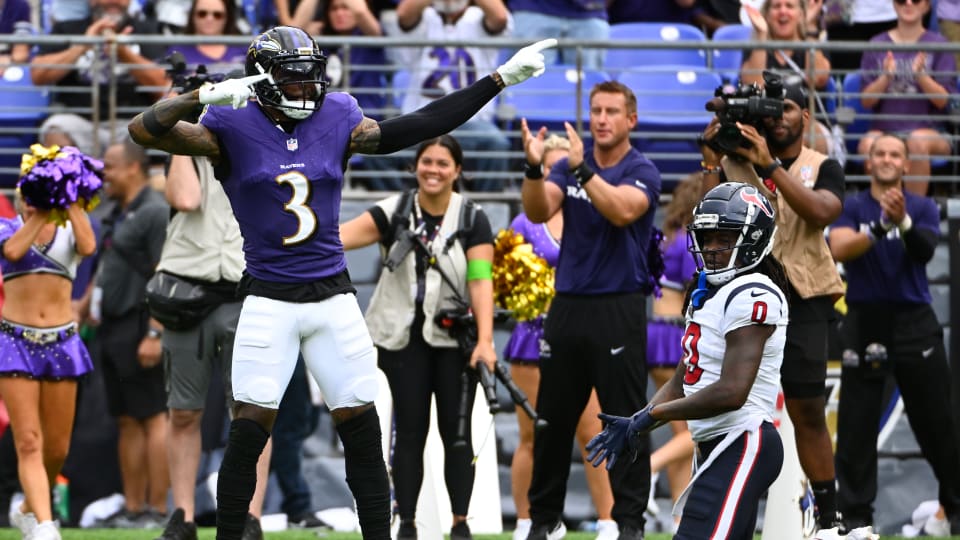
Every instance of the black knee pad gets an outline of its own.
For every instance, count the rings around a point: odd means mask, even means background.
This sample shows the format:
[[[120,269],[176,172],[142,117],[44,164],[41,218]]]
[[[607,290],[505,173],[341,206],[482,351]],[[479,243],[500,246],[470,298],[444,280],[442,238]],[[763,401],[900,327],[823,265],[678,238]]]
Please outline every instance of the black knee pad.
[[[381,432],[379,419],[376,408],[372,408],[338,425],[337,430],[343,443],[344,449],[346,480],[356,501],[359,520],[364,540],[389,540],[390,505],[389,484],[383,457]]]
[[[256,465],[270,434],[261,426],[253,420],[241,418],[231,422],[228,442],[218,476],[217,491],[217,540],[241,538],[246,521],[249,504],[256,486]]]

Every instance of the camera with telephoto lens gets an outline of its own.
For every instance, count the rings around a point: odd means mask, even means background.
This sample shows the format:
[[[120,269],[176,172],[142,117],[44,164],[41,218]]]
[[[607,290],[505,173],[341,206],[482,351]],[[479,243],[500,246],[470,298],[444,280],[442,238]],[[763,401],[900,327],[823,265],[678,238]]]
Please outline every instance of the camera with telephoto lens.
[[[209,74],[205,65],[199,64],[193,72],[189,72],[185,58],[182,53],[174,51],[163,60],[170,66],[166,70],[172,81],[172,91],[182,94],[187,93],[199,88],[207,82],[216,83],[226,80],[226,75],[221,73]],[[196,123],[203,109],[202,105],[197,107],[192,116],[184,119],[191,123]]]
[[[226,78],[224,74],[219,73],[211,74],[207,72],[207,67],[203,64],[198,64],[194,72],[189,72],[186,60],[182,53],[175,51],[163,59],[165,63],[169,64],[167,71],[172,81],[172,90],[181,93],[187,93],[199,88],[206,82],[217,83],[222,81]]]
[[[753,125],[763,137],[764,133],[763,121],[767,118],[780,118],[783,113],[784,88],[782,76],[774,72],[764,70],[763,75],[764,85],[762,89],[756,84],[735,86],[725,85],[718,87],[715,92],[715,97],[706,103],[705,109],[715,113],[720,123],[719,130],[714,138],[706,142],[716,151],[727,154],[734,154],[738,148],[749,148],[753,145],[741,135],[737,123]]]

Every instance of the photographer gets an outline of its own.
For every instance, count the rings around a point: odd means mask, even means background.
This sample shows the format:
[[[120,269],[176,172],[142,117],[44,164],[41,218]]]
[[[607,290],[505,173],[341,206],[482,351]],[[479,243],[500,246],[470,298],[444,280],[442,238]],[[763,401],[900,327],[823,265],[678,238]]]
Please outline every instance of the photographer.
[[[701,146],[705,191],[726,180],[755,184],[776,207],[777,230],[772,253],[785,267],[789,283],[790,319],[781,377],[786,407],[794,426],[800,465],[811,482],[819,513],[820,528],[837,527],[835,474],[831,439],[825,421],[825,389],[828,327],[833,311],[833,302],[843,293],[843,286],[824,238],[824,229],[840,215],[844,193],[844,173],[838,162],[805,146],[803,137],[811,120],[806,90],[796,78],[782,84],[782,114],[759,117],[750,114],[734,115],[736,111],[770,110],[771,101],[780,99],[772,88],[780,90],[779,78],[769,72],[764,74],[766,93],[762,106],[736,108],[732,98],[723,97],[727,105],[713,108],[719,112],[705,130]]]
[[[458,141],[448,134],[421,143],[415,157],[416,190],[389,197],[339,228],[345,251],[379,242],[387,253],[387,269],[381,275],[364,318],[378,351],[378,365],[388,378],[394,405],[396,428],[392,473],[400,524],[397,539],[416,539],[415,513],[423,475],[423,453],[429,428],[431,395],[436,395],[437,424],[444,447],[446,484],[453,513],[451,540],[466,540],[472,538],[466,520],[474,481],[470,425],[458,436],[462,390],[461,375],[466,366],[456,340],[433,321],[442,310],[459,308],[458,300],[469,298],[477,328],[477,344],[470,353],[469,368],[476,368],[479,361],[494,370],[497,358],[493,345],[493,293],[492,284],[493,234],[484,211],[455,192],[461,177],[463,154]],[[471,385],[466,396],[466,418],[470,418],[477,385]],[[456,445],[461,435],[468,445]]]

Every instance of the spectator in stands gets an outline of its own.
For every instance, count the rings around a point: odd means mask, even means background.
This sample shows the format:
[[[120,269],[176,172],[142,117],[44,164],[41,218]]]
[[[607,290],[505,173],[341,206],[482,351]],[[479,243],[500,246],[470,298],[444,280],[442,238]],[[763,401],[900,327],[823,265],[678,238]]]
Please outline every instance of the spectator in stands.
[[[274,14],[275,20],[259,21],[262,27],[268,27],[276,24],[281,25],[301,27],[312,35],[319,34],[323,28],[323,8],[320,0],[273,0]]]
[[[682,343],[686,324],[683,316],[684,294],[697,269],[693,255],[687,249],[688,241],[686,229],[692,220],[694,210],[700,201],[702,190],[702,174],[698,173],[689,176],[674,188],[670,202],[664,209],[663,233],[664,271],[659,281],[661,294],[653,298],[652,316],[647,325],[647,364],[649,375],[659,391],[675,374],[683,354]],[[690,479],[694,446],[686,421],[678,420],[670,423],[674,436],[651,454],[651,500],[660,471],[666,470],[672,500],[676,503]],[[675,523],[679,523],[679,516],[675,516]]]
[[[906,191],[904,179],[911,165],[908,143],[896,135],[884,134],[873,139],[866,166],[871,178],[869,189],[847,196],[841,215],[829,230],[830,249],[837,262],[843,262],[847,278],[846,302],[849,309],[844,324],[848,351],[844,351],[837,431],[837,451],[838,505],[848,529],[873,524],[873,506],[877,493],[877,436],[884,407],[882,402],[890,375],[896,381],[921,452],[932,468],[939,485],[939,501],[946,513],[946,519],[930,518],[923,529],[930,536],[946,536],[960,532],[960,452],[957,445],[948,365],[941,326],[931,305],[931,298],[925,267],[933,256],[940,230],[939,209],[932,199]]]
[[[824,22],[827,28],[827,35],[830,42],[868,41],[877,34],[892,29],[896,24],[896,13],[890,0],[825,0],[823,4],[825,13]],[[847,51],[834,50],[829,55],[835,72],[842,76],[860,68],[862,51],[856,49]]]
[[[124,507],[107,521],[106,525],[124,528],[159,528],[165,518],[169,477],[166,452],[167,425],[166,395],[161,357],[162,326],[150,319],[144,303],[146,283],[158,263],[165,238],[169,209],[161,194],[148,186],[148,160],[144,149],[127,138],[108,147],[104,157],[104,181],[106,195],[119,203],[105,220],[100,269],[96,286],[102,291],[101,317],[98,336],[102,344],[102,364],[109,411],[117,420],[119,433],[118,455],[125,500]]]
[[[540,375],[539,366],[544,316],[532,320],[518,322],[506,346],[504,356],[511,365],[511,375],[517,385],[529,399],[531,406],[536,407]],[[519,442],[513,456],[511,467],[511,488],[516,509],[517,523],[513,536],[514,540],[526,540],[531,524],[528,496],[533,465],[534,424],[518,407]],[[558,211],[544,223],[534,224],[522,213],[511,222],[511,228],[532,245],[535,253],[546,261],[551,267],[555,267],[558,260],[563,227],[563,213]],[[611,516],[613,498],[607,473],[603,470],[587,467],[584,474],[598,515],[597,538],[601,540],[616,540],[619,529]],[[597,416],[600,411],[599,401],[594,389],[577,425],[576,435],[582,451],[591,438],[603,428]],[[553,135],[544,140],[532,139],[531,144],[543,144],[543,171],[546,176],[558,160],[568,156],[570,144],[566,138]]]
[[[191,74],[195,72],[198,65],[205,65],[207,73],[225,75],[234,70],[243,70],[247,49],[247,45],[227,45],[223,43],[210,42],[191,45],[180,44],[170,46],[167,51],[168,55],[179,51],[184,57],[187,73]],[[237,25],[236,6],[234,0],[193,0],[189,10],[189,17],[184,30],[184,35],[201,37],[218,36],[236,36],[242,34]]]
[[[84,153],[90,155],[95,153],[93,133],[88,130],[89,123],[75,115],[56,115],[53,118],[43,123],[39,133],[39,142],[45,146],[57,145],[62,146],[74,146]]]
[[[28,0],[4,0],[0,12],[0,35],[9,35],[27,37],[32,36],[35,30],[31,20],[31,8]],[[0,45],[0,71],[10,64],[22,64],[28,62],[32,45],[25,43],[5,43]]]
[[[31,77],[36,86],[54,85],[65,90],[54,94],[53,103],[73,108],[97,110],[97,117],[85,111],[76,112],[86,121],[84,131],[93,133],[93,121],[99,122],[100,149],[109,141],[122,140],[128,122],[119,120],[133,115],[126,108],[141,109],[160,96],[167,81],[164,69],[153,62],[164,57],[165,46],[159,44],[141,45],[130,43],[116,46],[117,59],[122,65],[115,65],[117,118],[112,131],[110,124],[111,106],[109,45],[117,34],[149,35],[158,33],[156,23],[129,15],[130,0],[90,0],[91,16],[85,19],[55,22],[50,35],[100,37],[105,41],[100,44],[72,44],[67,40],[41,45],[38,53],[31,62]],[[92,95],[87,91],[93,83],[100,86],[99,103],[92,103]],[[47,121],[55,121],[59,115],[54,114]]]
[[[437,425],[444,448],[444,475],[453,514],[451,540],[470,540],[472,536],[466,520],[474,481],[471,415],[476,389],[475,378],[462,379],[467,370],[495,369],[496,355],[493,345],[493,298],[492,279],[493,237],[488,218],[481,208],[457,193],[462,173],[463,153],[456,139],[448,134],[425,141],[417,149],[415,163],[418,188],[382,200],[361,215],[340,226],[341,240],[346,251],[379,242],[390,254],[387,260],[399,263],[395,270],[383,270],[364,316],[378,351],[378,365],[387,377],[393,399],[396,431],[392,467],[394,492],[400,523],[397,540],[417,539],[415,516],[423,475],[423,454],[430,424],[431,398],[436,397]],[[475,331],[476,342],[470,350],[462,350],[457,339],[435,321],[444,310],[466,312],[472,309],[473,319],[459,331]],[[458,432],[461,403],[467,403],[464,432]]]
[[[809,79],[808,75],[812,74],[813,88],[824,91],[829,81],[831,64],[822,51],[797,49],[773,50],[759,47],[745,52],[740,74],[740,83],[764,85],[762,74],[763,70],[774,70],[786,77],[799,76],[805,81]],[[814,10],[808,11],[807,0],[765,0],[760,11],[746,3],[744,7],[753,25],[753,39],[759,42],[774,41],[818,41],[817,18],[819,11]],[[832,138],[830,131],[826,126],[817,122],[817,135],[812,141],[808,138],[807,145],[824,154],[831,154]],[[816,4],[812,7],[819,8],[819,0],[815,0]]]
[[[201,454],[201,426],[205,403],[214,369],[219,369],[224,381],[227,410],[233,411],[231,371],[234,338],[242,303],[237,291],[245,264],[242,251],[243,239],[230,205],[208,158],[174,155],[171,159],[165,185],[166,200],[175,212],[169,223],[157,270],[201,287],[210,306],[208,313],[189,327],[174,327],[168,324],[162,333],[163,365],[167,391],[166,404],[169,410],[169,434],[166,441],[174,510],[159,540],[196,540],[194,493]],[[269,440],[259,459],[256,488],[242,540],[262,540],[263,534],[259,523],[269,470],[271,444]],[[164,324],[162,309],[155,314],[158,323]],[[214,2],[220,4],[221,0],[197,0],[195,4]]]
[[[514,36],[524,38],[553,37],[561,39],[604,40],[609,38],[609,26],[607,14],[606,2],[590,0],[508,0],[509,7],[514,19]],[[604,69],[605,50],[601,49],[582,49],[582,65],[586,68],[598,70]],[[547,64],[555,63],[559,57],[561,64],[576,65],[578,51],[574,48],[567,48],[557,52],[549,51],[546,57]]]
[[[422,40],[443,39],[481,40],[490,37],[506,37],[512,32],[511,18],[502,0],[479,0],[472,6],[468,0],[402,0],[397,8],[399,30],[403,36]],[[400,66],[413,66],[409,84],[402,106],[402,113],[409,113],[450,92],[467,87],[499,64],[497,48],[428,46],[403,49],[397,52],[401,59]],[[496,103],[492,101],[470,120],[452,133],[467,154],[464,171],[471,180],[464,187],[472,191],[502,191],[505,180],[491,176],[508,169],[507,153],[511,143],[494,122]],[[499,155],[471,156],[475,152],[494,153]]]
[[[349,48],[349,62],[343,47],[323,49],[327,56],[327,75],[333,88],[350,90],[366,116],[379,120],[385,119],[387,100],[383,90],[389,87],[385,71],[388,61],[383,47],[360,47],[354,46]],[[331,0],[326,5],[323,22],[323,36],[382,36],[383,32],[380,23],[363,0]],[[398,171],[400,167],[396,158],[388,156],[363,156],[362,161],[363,168],[368,171],[381,173]],[[363,184],[374,191],[396,191],[405,188],[406,182],[401,177],[383,176],[362,179]],[[348,67],[350,80],[343,79]]]
[[[710,36],[716,29],[727,23],[709,14],[697,0],[614,0],[607,7],[609,23],[614,24],[634,22],[669,23],[679,23],[690,24],[703,29]]]
[[[5,278],[3,285],[5,298],[0,325],[0,391],[10,415],[10,422],[15,441],[20,483],[25,494],[24,503],[10,508],[10,524],[19,528],[25,539],[60,540],[61,536],[53,521],[51,489],[66,459],[74,423],[78,378],[94,369],[91,359],[77,332],[71,304],[72,282],[80,259],[93,253],[96,248],[95,236],[85,213],[77,202],[67,209],[68,223],[61,228],[51,221],[50,211],[34,208],[18,197],[19,217],[0,220],[0,267]]]
[[[939,30],[949,41],[956,43],[960,43],[960,0],[937,0],[936,14]],[[955,61],[956,65],[960,66],[960,51],[955,54]]]
[[[277,483],[282,493],[280,508],[287,516],[288,525],[293,528],[306,529],[318,529],[328,525],[315,516],[310,488],[304,476],[303,467],[303,443],[317,428],[321,408],[312,402],[306,366],[302,357],[299,357],[281,402],[271,436],[274,441],[274,450],[270,460],[270,469],[276,477]]]
[[[883,132],[898,133],[906,138],[911,161],[906,186],[907,191],[920,195],[926,195],[931,171],[930,156],[950,155],[952,150],[943,121],[949,109],[951,95],[957,92],[955,59],[953,54],[945,51],[885,51],[881,50],[865,51],[861,64],[863,94],[884,94],[883,98],[865,95],[860,98],[864,108],[878,115],[898,115],[894,118],[874,118],[869,129],[858,145],[858,153],[867,155],[875,138]],[[941,43],[948,41],[940,34],[924,28],[922,18],[930,8],[929,0],[893,0],[897,16],[897,27],[872,37],[871,43],[879,45],[890,43],[902,44]],[[913,95],[923,95],[928,99],[913,99]]]

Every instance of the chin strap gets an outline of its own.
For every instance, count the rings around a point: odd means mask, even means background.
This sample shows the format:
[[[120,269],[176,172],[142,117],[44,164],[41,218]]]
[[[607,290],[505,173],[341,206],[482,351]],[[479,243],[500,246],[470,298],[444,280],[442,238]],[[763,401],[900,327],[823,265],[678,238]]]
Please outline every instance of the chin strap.
[[[700,271],[697,284],[697,287],[693,292],[691,296],[691,302],[694,308],[697,309],[701,307],[706,298],[708,292],[707,281],[707,275],[705,271]]]

